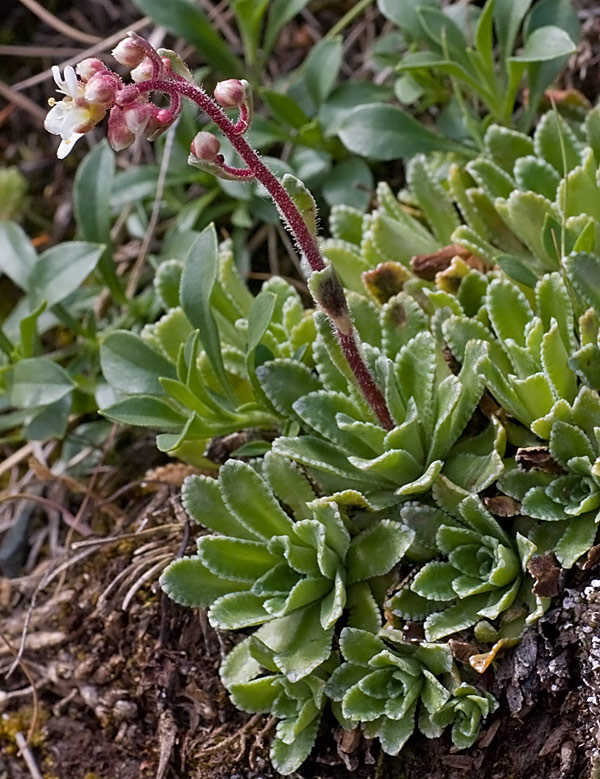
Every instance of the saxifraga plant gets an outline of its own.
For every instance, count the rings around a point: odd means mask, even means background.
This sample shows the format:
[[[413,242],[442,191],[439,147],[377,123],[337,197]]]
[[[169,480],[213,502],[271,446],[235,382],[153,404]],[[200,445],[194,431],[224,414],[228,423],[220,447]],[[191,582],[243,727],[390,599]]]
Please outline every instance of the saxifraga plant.
[[[136,36],[118,48],[118,56],[146,76],[135,87],[124,87],[102,64],[83,68],[85,86],[67,76],[65,104],[48,124],[69,143],[86,127],[64,120],[79,100],[100,101],[93,122],[112,105],[108,136],[117,147],[164,128],[176,117],[181,94],[196,100],[230,138],[249,168],[226,165],[213,136],[203,132],[193,142],[191,162],[221,175],[260,179],[272,192],[310,267],[309,284],[321,311],[305,312],[287,284],[272,279],[253,300],[237,275],[226,246],[219,248],[213,228],[203,231],[184,262],[169,262],[156,277],[167,315],[138,336],[120,332],[107,337],[101,357],[108,380],[127,396],[105,410],[110,418],[158,427],[160,448],[199,461],[210,439],[237,431],[256,432],[220,469],[218,481],[202,475],[186,481],[183,501],[190,515],[213,533],[199,537],[197,555],[174,561],[160,579],[166,591],[180,603],[209,607],[210,621],[218,628],[254,630],[225,660],[221,675],[237,706],[247,711],[271,711],[279,722],[272,748],[273,763],[282,774],[295,771],[312,749],[327,702],[344,728],[359,727],[396,755],[416,725],[429,738],[451,725],[453,742],[462,749],[475,742],[481,723],[497,704],[476,678],[548,608],[550,590],[537,587],[538,557],[568,569],[594,545],[600,508],[599,290],[598,226],[594,205],[599,157],[597,112],[591,111],[584,126],[571,125],[554,112],[543,117],[532,137],[492,125],[485,134],[485,153],[462,167],[418,156],[409,163],[408,189],[396,198],[385,184],[378,187],[379,205],[370,215],[342,206],[332,211],[332,239],[318,243],[311,194],[295,179],[277,182],[241,138],[250,120],[250,96],[243,82],[227,82],[218,89],[219,102],[241,109],[235,124],[187,76],[173,54],[159,56]],[[470,629],[482,652],[455,664],[447,636]],[[157,109],[144,95],[163,90],[173,98],[169,109]],[[407,622],[416,636],[412,642],[402,639]]]
[[[267,189],[295,239],[309,271],[308,283],[315,300],[328,316],[347,361],[363,394],[384,428],[389,429],[392,423],[385,401],[362,358],[343,289],[332,266],[325,265],[316,238],[315,205],[312,197],[300,182],[293,181],[287,189],[269,170],[244,138],[252,119],[252,96],[247,82],[234,79],[218,83],[214,100],[200,87],[194,84],[189,70],[177,55],[166,50],[157,51],[141,37],[132,32],[113,52],[121,64],[134,70],[134,83],[126,85],[99,60],[91,58],[79,64],[80,81],[72,68],[66,67],[64,80],[56,67],[54,74],[56,82],[65,98],[59,102],[53,101],[45,123],[46,129],[62,137],[58,152],[59,157],[65,156],[76,141],[109,113],[108,140],[116,150],[127,148],[140,135],[152,141],[174,123],[181,111],[183,96],[196,103],[225,135],[246,166],[241,168],[228,165],[219,151],[220,143],[213,134],[200,131],[191,143],[190,164],[225,178],[244,181],[257,180]],[[172,99],[169,108],[161,108],[147,99],[152,91],[167,95]],[[235,124],[226,114],[223,108],[238,108],[239,114]]]

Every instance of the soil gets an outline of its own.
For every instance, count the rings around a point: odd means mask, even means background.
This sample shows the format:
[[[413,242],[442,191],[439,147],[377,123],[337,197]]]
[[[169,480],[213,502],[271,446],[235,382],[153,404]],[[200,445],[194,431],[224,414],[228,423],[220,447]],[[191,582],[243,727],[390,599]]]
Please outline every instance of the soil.
[[[212,631],[203,612],[181,609],[168,600],[155,584],[161,569],[174,556],[194,549],[194,535],[178,502],[178,489],[188,469],[160,459],[152,438],[114,432],[93,466],[74,480],[53,470],[56,446],[3,447],[4,463],[0,463],[0,754],[0,779],[139,779],[269,779],[276,777],[267,755],[274,722],[269,717],[244,715],[231,706],[218,678],[218,665],[236,638]],[[501,703],[471,750],[456,751],[447,736],[431,741],[415,735],[398,758],[384,757],[376,743],[347,735],[326,719],[312,757],[294,779],[484,779],[595,779],[600,773],[600,550],[584,568],[570,571],[552,608],[485,679]],[[62,240],[70,228],[69,192],[73,169],[55,165],[33,109],[11,102],[0,114],[4,164],[19,164],[30,180],[31,212],[39,214],[29,227],[44,233],[46,241]],[[600,70],[600,11],[595,0],[579,1],[585,41],[571,64],[563,86],[581,89],[591,101],[597,99]],[[83,7],[58,0],[45,4],[52,13],[77,28],[105,38],[140,16],[130,3],[89,2]],[[346,11],[350,3],[320,3],[289,29],[275,68],[293,68],[315,38]],[[80,47],[15,3],[4,23],[6,45]],[[39,72],[39,60],[4,53],[0,58],[0,76],[13,85]],[[374,12],[356,35],[355,68],[361,69],[361,53],[376,24]],[[48,83],[23,93],[42,106]],[[44,497],[46,504],[18,499],[23,494]]]

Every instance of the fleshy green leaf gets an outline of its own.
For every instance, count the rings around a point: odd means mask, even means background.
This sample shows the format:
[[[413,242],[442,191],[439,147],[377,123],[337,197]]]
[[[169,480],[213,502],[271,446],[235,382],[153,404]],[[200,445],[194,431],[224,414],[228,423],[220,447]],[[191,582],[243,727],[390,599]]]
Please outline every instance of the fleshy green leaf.
[[[550,451],[554,459],[561,465],[566,468],[569,460],[574,457],[585,457],[589,458],[590,462],[594,462],[596,456],[590,441],[583,431],[577,427],[559,420],[553,424],[550,439]]]
[[[215,600],[228,593],[248,589],[247,585],[239,582],[229,581],[219,576],[212,574],[197,557],[184,557],[173,562],[165,569],[160,578],[160,585],[170,598],[179,604],[192,607],[203,607],[211,605]]]
[[[450,244],[452,233],[459,223],[455,208],[445,189],[433,178],[425,157],[417,154],[411,161],[408,167],[407,174],[408,181],[437,237],[442,245]]]
[[[172,404],[159,397],[147,395],[135,395],[102,409],[102,415],[111,420],[125,424],[144,427],[154,428],[165,432],[180,433],[188,420],[183,414],[175,409]]]
[[[116,273],[115,265],[112,255],[110,230],[111,226],[110,197],[113,185],[115,166],[115,155],[105,139],[93,148],[78,167],[75,177],[73,195],[73,204],[77,223],[85,240],[98,244],[103,244],[107,247],[99,261],[99,269],[106,283],[116,300],[124,304],[125,300],[120,281]]]
[[[241,523],[234,516],[224,503],[217,480],[203,475],[194,475],[186,478],[182,490],[182,503],[189,516],[209,529],[236,538],[255,540],[261,537],[251,532]]]
[[[291,744],[284,743],[282,740],[276,737],[273,741],[270,752],[270,758],[275,769],[282,775],[289,775],[298,769],[311,752],[315,742],[320,721],[320,716],[314,719],[308,726],[304,728]]]
[[[383,520],[375,526],[364,531],[352,540],[347,556],[348,583],[360,581],[387,573],[399,562],[414,539],[414,531],[391,520]]]
[[[339,132],[341,140],[351,152],[378,160],[388,160],[411,156],[419,152],[442,151],[462,151],[461,146],[428,129],[409,114],[397,106],[375,103],[355,107],[344,119]]]
[[[106,380],[116,389],[125,393],[135,395],[142,394],[163,395],[164,391],[159,381],[160,377],[176,378],[176,374],[174,365],[137,335],[127,331],[114,331],[107,336],[102,343],[100,353],[101,367]]]
[[[570,518],[566,529],[554,549],[557,559],[563,568],[568,569],[572,567],[576,561],[592,547],[598,530],[598,517],[596,511],[576,517]]]
[[[13,367],[10,390],[10,397],[12,405],[19,407],[32,408],[49,405],[61,399],[71,392],[75,385],[68,373],[58,364],[45,357],[22,359]]]
[[[229,688],[232,701],[237,708],[246,712],[270,712],[276,697],[280,694],[280,690],[279,685],[275,683],[278,677],[273,675],[261,677],[244,683],[233,684]]]
[[[277,359],[262,364],[256,370],[256,375],[265,394],[276,410],[285,417],[295,417],[293,410],[293,404],[299,398],[320,388],[319,381],[309,368],[297,361],[285,359]]]
[[[520,26],[533,0],[495,0],[493,17],[495,29],[501,45],[501,55],[503,63],[509,57],[512,52]]]
[[[600,316],[600,257],[593,254],[582,252],[578,252],[569,255],[564,261],[564,267],[570,279],[577,291],[584,299]]]
[[[279,669],[292,681],[297,681],[308,675],[330,656],[333,634],[333,629],[323,629],[320,623],[320,604],[315,604],[283,618],[280,623],[283,643],[278,649],[274,659]]]
[[[220,469],[219,480],[223,497],[225,502],[236,518],[250,531],[267,540],[274,536],[283,535],[289,535],[293,526],[290,519],[281,508],[264,481],[251,466],[240,461],[230,460]]]
[[[454,566],[449,563],[437,561],[428,563],[418,572],[411,584],[411,589],[422,597],[438,601],[447,601],[456,599],[456,593],[452,586],[459,573]]]
[[[252,583],[270,570],[275,565],[280,562],[279,558],[267,551],[263,543],[246,540],[215,536],[204,536],[198,540],[198,555],[204,564],[213,574],[231,581],[236,581]]]
[[[324,38],[312,48],[301,69],[301,76],[305,83],[308,92],[316,107],[320,106],[332,90],[342,63],[342,40],[340,36],[333,38]]]
[[[24,291],[28,289],[31,276],[37,260],[36,252],[31,242],[24,231],[18,224],[10,222],[0,222],[0,270],[4,273],[19,287]]]
[[[218,629],[227,629],[232,630],[255,626],[273,619],[272,615],[267,612],[264,606],[264,598],[249,592],[230,591],[214,601],[209,611],[209,620],[212,626]],[[241,590],[243,586],[238,586],[235,590]]]
[[[223,388],[227,390],[229,386],[224,367],[218,328],[211,306],[211,297],[217,276],[218,262],[218,250],[216,233],[214,225],[210,225],[198,237],[191,247],[185,262],[180,285],[180,294],[181,306],[193,327],[198,328],[201,341],[215,375]]]
[[[464,629],[474,624],[479,620],[481,610],[488,604],[488,594],[484,593],[466,598],[442,612],[438,612],[429,616],[425,621],[425,634],[428,641],[434,642],[446,636]]]
[[[511,58],[515,62],[525,62],[530,63],[547,61],[570,55],[574,52],[576,47],[567,32],[558,27],[550,25],[534,30],[526,40],[524,48],[520,54]]]
[[[360,665],[364,665],[368,664],[372,657],[385,649],[385,645],[381,639],[375,635],[362,630],[351,628],[345,628],[342,632],[340,638],[340,649],[344,658],[351,663],[356,663]]]
[[[28,286],[32,308],[37,307],[44,300],[49,308],[64,299],[79,287],[96,266],[104,250],[104,246],[77,241],[73,241],[57,245],[46,251],[39,257],[30,276]]]

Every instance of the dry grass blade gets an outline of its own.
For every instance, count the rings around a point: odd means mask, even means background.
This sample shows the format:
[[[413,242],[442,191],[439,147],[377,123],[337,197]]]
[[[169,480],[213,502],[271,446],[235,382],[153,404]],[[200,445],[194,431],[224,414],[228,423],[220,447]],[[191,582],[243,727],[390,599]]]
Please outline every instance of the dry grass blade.
[[[45,57],[60,58],[66,55],[74,56],[79,55],[82,49],[74,47],[34,46],[19,45],[0,45],[0,56],[24,57],[39,58]]]
[[[39,18],[49,26],[61,33],[69,38],[90,44],[95,44],[99,42],[101,38],[81,31],[64,22],[51,13],[37,2],[37,0],[20,0],[20,2]]]
[[[177,739],[178,728],[171,711],[167,710],[161,713],[158,726],[158,734],[160,745],[160,760],[156,775],[156,779],[163,779],[167,771],[172,752]]]
[[[70,529],[75,530],[86,537],[92,534],[91,529],[85,524],[78,522],[78,519],[65,507],[55,501],[30,493],[15,493],[10,495],[0,496],[0,503],[16,500],[27,500],[32,501],[53,509],[59,512]]]
[[[139,253],[130,275],[126,289],[126,297],[131,300],[135,295],[140,277],[158,221],[172,150],[178,121],[174,123],[167,131],[156,187],[156,191],[150,218]]]
[[[164,565],[173,558],[173,554],[164,552],[164,543],[160,543],[159,549],[154,546],[132,561],[127,567],[114,577],[107,587],[100,594],[97,601],[97,609],[102,610],[108,600],[109,596],[116,588],[118,593],[127,588],[122,607],[124,611],[135,593],[144,582],[152,578],[152,574],[140,574],[149,565],[158,572]]]
[[[0,630],[0,637],[8,649],[9,653],[15,657],[14,664],[6,675],[9,676],[15,664],[20,666],[32,689],[33,705],[33,713],[31,722],[27,737],[27,743],[31,740],[32,736],[36,729],[39,721],[39,701],[34,680],[26,664],[21,657],[22,652],[21,647],[17,653],[10,642]]]
[[[180,523],[173,523],[149,528],[133,533],[124,534],[119,536],[113,536],[105,538],[90,539],[83,541],[71,543],[71,549],[76,549],[93,546],[103,546],[122,541],[137,539],[144,536],[158,533],[162,531],[180,530]],[[162,544],[165,545],[163,540]]]
[[[244,739],[248,731],[252,729],[255,725],[263,719],[264,715],[263,713],[259,713],[253,715],[238,731],[216,744],[201,750],[202,757],[217,752],[233,742]]]
[[[46,483],[50,482],[54,483],[59,482],[63,484],[68,490],[74,494],[85,495],[89,493],[90,498],[101,512],[116,520],[121,518],[122,514],[121,510],[111,503],[105,500],[87,485],[82,484],[67,475],[54,473],[53,471],[46,467],[35,458],[29,458],[28,464],[38,480]]]
[[[33,443],[28,443],[6,458],[0,465],[0,476],[7,472],[32,454],[33,450]]]
[[[32,779],[44,779],[36,763],[35,759],[27,742],[22,733],[18,732],[15,737],[17,745],[31,775]]]
[[[47,112],[36,103],[25,96],[20,94],[4,82],[0,81],[0,95],[10,102],[33,116],[37,122],[43,122]]]
[[[26,648],[27,637],[31,618],[35,609],[38,595],[52,580],[58,576],[65,570],[81,561],[94,552],[94,549],[86,549],[78,555],[66,561],[50,572],[43,576],[33,592],[24,622],[20,643],[15,660],[5,676],[9,677],[20,663],[22,655]]]
[[[207,0],[200,0],[199,4],[206,12],[208,17],[217,29],[234,49],[240,49],[240,40],[229,23],[233,16],[233,12],[229,0],[225,0],[215,5]]]
[[[64,643],[67,639],[67,635],[62,631],[48,631],[45,630],[28,634],[25,641],[24,651],[38,651],[45,648],[58,646]],[[0,647],[0,658],[15,653],[12,647],[6,647]],[[22,664],[22,660],[19,662]]]
[[[137,579],[127,592],[121,605],[121,610],[126,611],[135,595],[142,586],[148,581],[155,578],[158,574],[172,559],[172,555],[170,553],[161,555],[156,563]]]
[[[137,22],[124,28],[100,41],[100,42],[81,52],[77,55],[57,64],[62,68],[68,65],[73,65],[84,59],[95,55],[110,48],[120,41],[126,34],[129,30],[138,32],[153,22],[149,17],[145,17]],[[20,91],[33,86],[44,82],[52,77],[52,70],[49,68],[41,73],[37,74],[12,85],[12,89]]]

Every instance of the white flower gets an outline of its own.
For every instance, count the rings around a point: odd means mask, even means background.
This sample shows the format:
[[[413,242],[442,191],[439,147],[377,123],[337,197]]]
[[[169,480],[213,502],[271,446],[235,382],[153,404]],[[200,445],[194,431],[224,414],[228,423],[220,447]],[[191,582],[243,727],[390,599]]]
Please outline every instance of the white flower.
[[[83,95],[84,85],[78,79],[74,68],[70,66],[66,66],[64,70],[64,80],[60,74],[60,70],[58,66],[53,66],[51,70],[55,82],[58,88],[57,91],[74,100]]]
[[[64,70],[64,78],[61,78],[60,71],[57,66],[52,66],[52,74],[58,87],[57,91],[66,96],[58,102],[52,97],[48,102],[51,108],[45,119],[44,128],[52,134],[61,135],[62,141],[57,151],[58,158],[62,159],[70,152],[77,140],[93,127],[103,117],[105,111],[97,106],[84,99],[84,84],[78,80],[74,69],[67,65]]]

